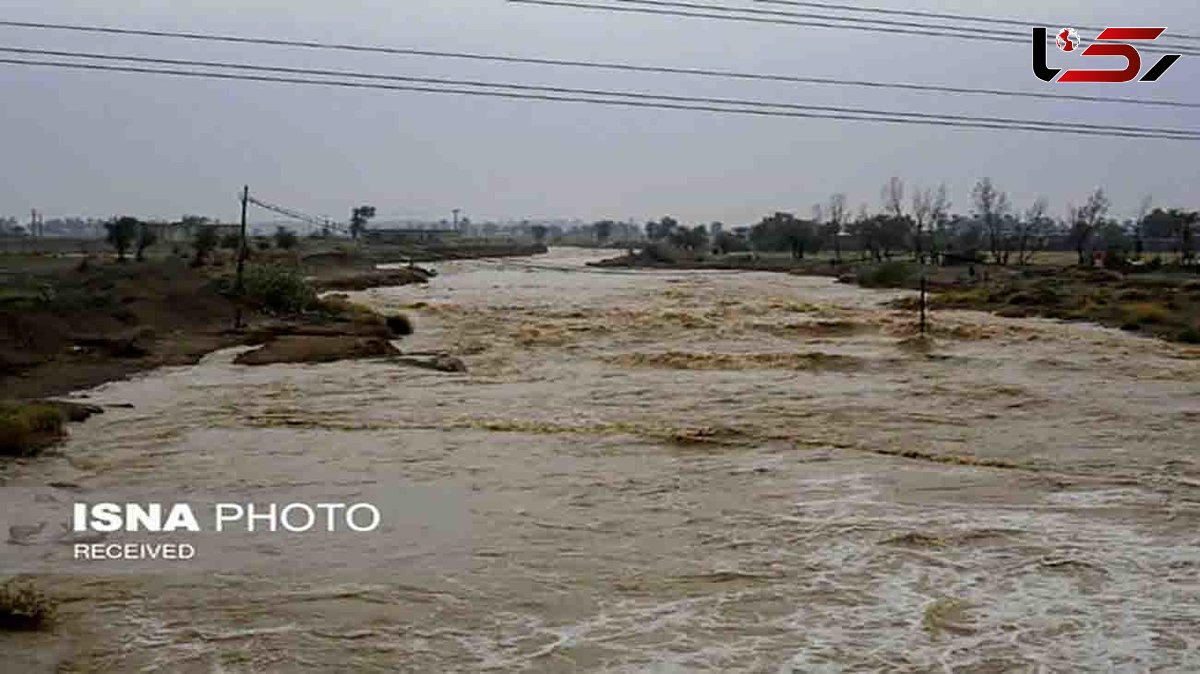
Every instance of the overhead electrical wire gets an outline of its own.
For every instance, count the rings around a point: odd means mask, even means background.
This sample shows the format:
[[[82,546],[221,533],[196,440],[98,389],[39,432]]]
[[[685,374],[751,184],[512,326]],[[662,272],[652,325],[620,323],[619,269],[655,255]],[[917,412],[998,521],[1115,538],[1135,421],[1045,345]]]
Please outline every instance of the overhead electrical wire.
[[[709,12],[720,12],[731,15],[778,17],[786,19],[818,19],[840,22],[848,25],[838,27],[849,28],[856,25],[874,25],[903,28],[938,29],[942,37],[963,37],[974,36],[1012,39],[1019,42],[1029,42],[1030,36],[1029,32],[954,26],[887,19],[877,19],[816,13],[732,7],[677,0],[602,0],[613,5],[641,5],[655,8],[693,10]],[[1200,54],[1200,47],[1193,45],[1174,45],[1168,40],[1141,47],[1148,51],[1179,51],[1183,53]],[[537,2],[533,0],[508,0],[513,3],[554,4]],[[1031,28],[1036,24],[1026,23],[1027,27]],[[738,18],[732,17],[705,17],[707,18]]]
[[[687,17],[767,24],[852,30],[907,35],[915,35],[1014,44],[1029,44],[1031,36],[1017,31],[981,30],[941,25],[847,17],[736,8],[685,2],[645,0],[602,0],[604,4],[579,0],[507,0],[513,4],[524,4],[677,17]],[[1156,44],[1139,46],[1139,51],[1158,53],[1175,53],[1183,55],[1200,55],[1200,47]],[[621,6],[613,3],[630,3]]]
[[[977,15],[944,13],[919,10],[907,10],[835,3],[798,0],[753,0],[757,3],[787,6],[794,6],[871,14],[917,17],[1001,25],[1020,26],[1026,27],[1031,26],[1069,25],[1079,30],[1099,33],[1104,28],[1092,27],[1059,21],[1053,23],[1040,21],[1013,19]],[[1173,31],[1169,33],[1175,40],[1200,41],[1200,35]]]
[[[86,52],[0,47],[0,52],[161,65],[213,68],[300,75],[393,81],[410,83],[592,96],[733,106],[888,116],[900,116],[922,119],[996,123],[1055,128],[1079,128],[1093,130],[1165,134],[1187,137],[1200,136],[1200,130],[1177,129],[1038,120],[1015,118],[928,113],[836,106],[801,104],[734,98],[687,96],[634,91],[577,88],[444,78],[436,78],[354,71],[271,66],[231,62],[116,55]]]
[[[523,57],[466,52],[454,52],[327,42],[184,32],[162,31],[88,25],[21,22],[0,20],[0,27],[95,33],[296,48],[389,54],[394,55],[578,68],[659,74],[665,74],[760,81],[890,89],[944,93],[979,95],[1185,108],[1200,108],[1200,103],[1129,97],[1104,96],[931,85],[908,82],[886,82],[866,80],[799,76],[684,67],[650,66],[630,63]]]
[[[228,80],[310,85],[343,88],[417,92],[530,100],[570,102],[616,106],[725,113],[771,117],[823,119],[948,127],[1033,131],[1047,133],[1171,140],[1200,141],[1200,132],[1142,127],[1111,127],[1078,123],[1043,122],[1034,120],[993,121],[989,118],[966,118],[862,109],[763,103],[756,101],[739,102],[735,99],[707,99],[651,95],[638,92],[609,92],[515,85],[505,83],[465,84],[455,87],[442,84],[395,84],[213,72],[209,71],[138,67],[24,59],[0,58],[3,64]],[[484,88],[522,88],[518,90],[493,91]]]

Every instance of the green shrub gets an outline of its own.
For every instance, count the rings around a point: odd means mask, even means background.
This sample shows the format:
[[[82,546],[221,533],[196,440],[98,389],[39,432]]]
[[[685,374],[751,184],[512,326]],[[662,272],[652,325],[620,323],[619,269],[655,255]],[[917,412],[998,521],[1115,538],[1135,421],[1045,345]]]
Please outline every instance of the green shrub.
[[[897,261],[890,261],[878,265],[859,267],[856,271],[856,281],[861,286],[871,288],[888,288],[907,287],[912,285],[915,276],[913,267],[908,263]]]
[[[1178,334],[1178,340],[1184,343],[1191,344],[1200,344],[1200,329],[1193,327],[1188,327]]]
[[[44,629],[50,625],[54,616],[54,605],[38,587],[28,580],[14,578],[0,585],[0,629],[12,631],[28,631]]]
[[[316,290],[295,271],[277,267],[253,267],[246,270],[244,278],[245,300],[253,305],[269,311],[280,313],[298,313],[317,306],[318,300]]]

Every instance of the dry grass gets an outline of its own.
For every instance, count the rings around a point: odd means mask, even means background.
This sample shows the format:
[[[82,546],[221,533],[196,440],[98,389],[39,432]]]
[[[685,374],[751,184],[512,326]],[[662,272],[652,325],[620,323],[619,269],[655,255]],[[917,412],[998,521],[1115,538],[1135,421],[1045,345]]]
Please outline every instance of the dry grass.
[[[49,405],[35,404],[1,403],[0,408],[0,455],[11,456],[29,456],[35,454],[65,434],[63,413],[57,408]]]
[[[1168,322],[1171,317],[1171,313],[1166,306],[1152,302],[1136,302],[1123,305],[1127,323],[1142,325],[1150,324],[1154,325]]]

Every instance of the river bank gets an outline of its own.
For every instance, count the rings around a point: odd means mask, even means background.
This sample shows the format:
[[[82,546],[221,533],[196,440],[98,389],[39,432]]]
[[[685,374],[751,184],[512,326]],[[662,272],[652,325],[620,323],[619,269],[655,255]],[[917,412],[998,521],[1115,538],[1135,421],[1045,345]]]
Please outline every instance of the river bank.
[[[1200,344],[1200,275],[1193,269],[1147,268],[1101,269],[1045,263],[1021,267],[972,264],[921,267],[905,258],[879,262],[852,259],[848,254],[840,263],[826,258],[793,259],[786,255],[728,255],[668,260],[638,252],[593,263],[598,268],[618,268],[764,271],[797,275],[834,277],[843,282],[871,288],[918,289],[922,272],[933,295],[929,306],[934,309],[962,309],[988,311],[1007,317],[1039,317],[1088,322],[1176,342]],[[915,299],[897,300],[897,308],[916,309]]]
[[[413,249],[384,246],[358,248],[304,243],[296,250],[255,251],[248,266],[251,276],[263,269],[282,270],[278,278],[261,278],[262,292],[270,296],[267,304],[236,300],[231,290],[234,267],[233,253],[219,250],[210,264],[198,268],[179,256],[158,256],[139,262],[108,259],[34,255],[5,255],[0,258],[0,385],[6,398],[28,400],[57,396],[159,367],[192,364],[208,353],[231,346],[259,344],[288,334],[342,340],[349,358],[386,352],[378,346],[364,350],[358,339],[385,340],[398,337],[383,317],[345,301],[315,302],[305,298],[303,307],[268,306],[273,302],[293,302],[279,293],[359,290],[427,282],[430,273],[414,263],[427,260],[529,255],[546,249],[518,244],[485,244]],[[308,289],[285,290],[295,277],[302,278]],[[381,270],[380,264],[403,261],[407,265]],[[331,357],[327,348],[318,348],[322,359]],[[240,309],[242,326],[234,327]]]

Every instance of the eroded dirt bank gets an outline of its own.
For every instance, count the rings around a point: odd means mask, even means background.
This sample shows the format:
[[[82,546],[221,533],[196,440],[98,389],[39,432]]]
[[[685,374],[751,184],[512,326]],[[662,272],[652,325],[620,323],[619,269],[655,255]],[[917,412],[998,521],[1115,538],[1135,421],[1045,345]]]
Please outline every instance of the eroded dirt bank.
[[[410,349],[449,352],[469,363],[470,375],[429,372],[374,362],[243,368],[228,354],[94,390],[89,401],[134,404],[85,422],[56,456],[5,469],[6,486],[71,485],[62,498],[115,488],[233,491],[247,498],[281,490],[302,501],[400,484],[451,490],[467,514],[464,538],[435,532],[410,539],[371,542],[390,549],[390,563],[359,569],[354,547],[261,550],[278,568],[261,571],[261,557],[232,558],[223,573],[165,573],[54,580],[63,615],[55,636],[0,636],[0,648],[45,668],[186,671],[479,670],[842,671],[1195,669],[1200,657],[1200,462],[1194,452],[1200,417],[1200,350],[1098,328],[967,312],[935,312],[933,344],[916,342],[911,314],[884,308],[899,293],[862,290],[819,278],[752,273],[585,270],[590,253],[557,251],[531,260],[447,262],[428,286],[370,290],[356,298],[416,317]]]

